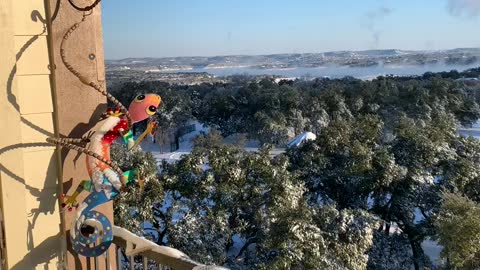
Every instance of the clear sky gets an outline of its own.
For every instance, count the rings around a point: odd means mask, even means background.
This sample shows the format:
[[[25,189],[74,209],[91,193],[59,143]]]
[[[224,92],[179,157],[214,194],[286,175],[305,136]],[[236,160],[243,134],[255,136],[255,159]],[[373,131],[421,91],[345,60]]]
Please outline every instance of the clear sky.
[[[388,49],[443,49],[463,47],[480,47],[480,0],[103,0],[102,4],[105,53],[107,59],[117,59],[129,57],[202,56],[242,54],[264,54],[318,52],[342,50]]]

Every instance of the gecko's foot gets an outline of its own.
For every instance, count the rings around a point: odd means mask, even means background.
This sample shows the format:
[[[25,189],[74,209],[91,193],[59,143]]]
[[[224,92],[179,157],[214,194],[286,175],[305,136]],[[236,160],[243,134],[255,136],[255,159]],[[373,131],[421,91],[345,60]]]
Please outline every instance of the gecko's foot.
[[[119,189],[117,189],[120,193],[123,192],[125,192],[127,190],[127,186],[125,185],[121,185]]]
[[[124,114],[119,107],[117,107],[114,109],[109,108],[107,111],[108,112],[103,113],[101,117],[101,120],[103,120],[109,117],[120,117],[124,115]]]
[[[144,189],[144,179],[140,178],[137,180],[137,181],[140,191],[140,193],[143,193]]]
[[[61,197],[63,201],[61,205],[61,206],[63,210],[68,210],[70,213],[74,208],[77,209],[79,205],[77,201],[76,200],[76,196],[69,196],[65,194],[62,194]]]

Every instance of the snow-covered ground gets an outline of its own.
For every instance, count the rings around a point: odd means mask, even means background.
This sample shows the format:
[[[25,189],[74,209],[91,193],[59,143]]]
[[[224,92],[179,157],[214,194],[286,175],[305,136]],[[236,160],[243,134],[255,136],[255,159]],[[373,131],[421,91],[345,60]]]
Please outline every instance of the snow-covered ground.
[[[152,154],[159,163],[164,160],[168,162],[174,162],[180,160],[183,155],[186,155],[191,153],[193,146],[193,139],[202,133],[208,133],[209,129],[204,126],[200,123],[195,121],[194,123],[196,127],[194,132],[189,133],[179,138],[179,149],[173,152],[161,152],[159,145],[154,143],[151,137],[141,142],[141,148],[147,152],[151,152]]]
[[[141,146],[143,150],[147,152],[151,152],[155,159],[160,163],[164,160],[170,163],[170,162],[174,162],[179,160],[183,157],[181,156],[187,155],[191,153],[192,149],[180,149],[176,151],[172,152],[167,152],[161,153],[158,145],[152,144],[154,143],[148,142],[150,143],[142,143],[142,145]],[[285,152],[285,148],[274,148],[270,153],[271,156],[276,156],[280,154]],[[250,152],[254,152],[259,151],[259,148],[245,148],[246,151]]]
[[[196,127],[195,131],[187,134],[179,138],[179,149],[173,152],[161,152],[159,145],[154,143],[151,137],[142,141],[141,146],[142,149],[147,152],[151,152],[152,154],[159,163],[163,161],[174,162],[179,160],[183,157],[181,156],[190,154],[193,148],[193,139],[199,135],[203,133],[208,133],[209,129],[205,127],[200,123],[196,122],[193,122]],[[249,152],[259,151],[258,142],[252,140],[246,142],[246,146],[244,149]],[[285,148],[276,148],[271,151],[271,156],[275,156],[285,152]],[[231,144],[236,143],[236,137],[230,137],[223,140],[227,144]]]
[[[430,240],[425,240],[421,245],[424,252],[426,256],[428,256],[432,262],[437,266],[440,259],[440,254],[443,249],[443,247],[438,244],[438,242]]]
[[[464,127],[459,129],[458,131],[460,135],[468,137],[469,136],[479,139],[480,139],[480,120],[479,120],[470,127]]]

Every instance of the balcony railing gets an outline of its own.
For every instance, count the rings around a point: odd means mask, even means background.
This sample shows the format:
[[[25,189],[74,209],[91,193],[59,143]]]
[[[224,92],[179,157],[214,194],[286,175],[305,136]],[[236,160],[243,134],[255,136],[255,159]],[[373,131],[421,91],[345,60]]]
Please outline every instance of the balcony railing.
[[[142,257],[142,269],[181,270],[228,270],[227,268],[205,265],[192,260],[187,255],[180,251],[172,248],[158,245],[142,237],[140,237],[121,227],[114,226],[113,231],[114,237],[113,242],[120,248],[124,248],[124,254],[128,257],[130,270],[136,269],[134,259],[137,255]],[[118,269],[122,269],[122,253],[117,255],[118,262],[117,263]],[[149,265],[149,261],[155,261],[156,266]]]

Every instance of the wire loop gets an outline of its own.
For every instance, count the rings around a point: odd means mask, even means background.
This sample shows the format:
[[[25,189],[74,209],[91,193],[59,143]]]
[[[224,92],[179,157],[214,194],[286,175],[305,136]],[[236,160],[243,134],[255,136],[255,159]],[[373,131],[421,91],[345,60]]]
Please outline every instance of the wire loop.
[[[101,0],[97,0],[91,5],[84,7],[80,7],[76,5],[73,1],[74,0],[68,0],[69,2],[72,6],[73,7],[79,11],[83,11],[83,12],[92,10],[94,8],[101,2]]]

